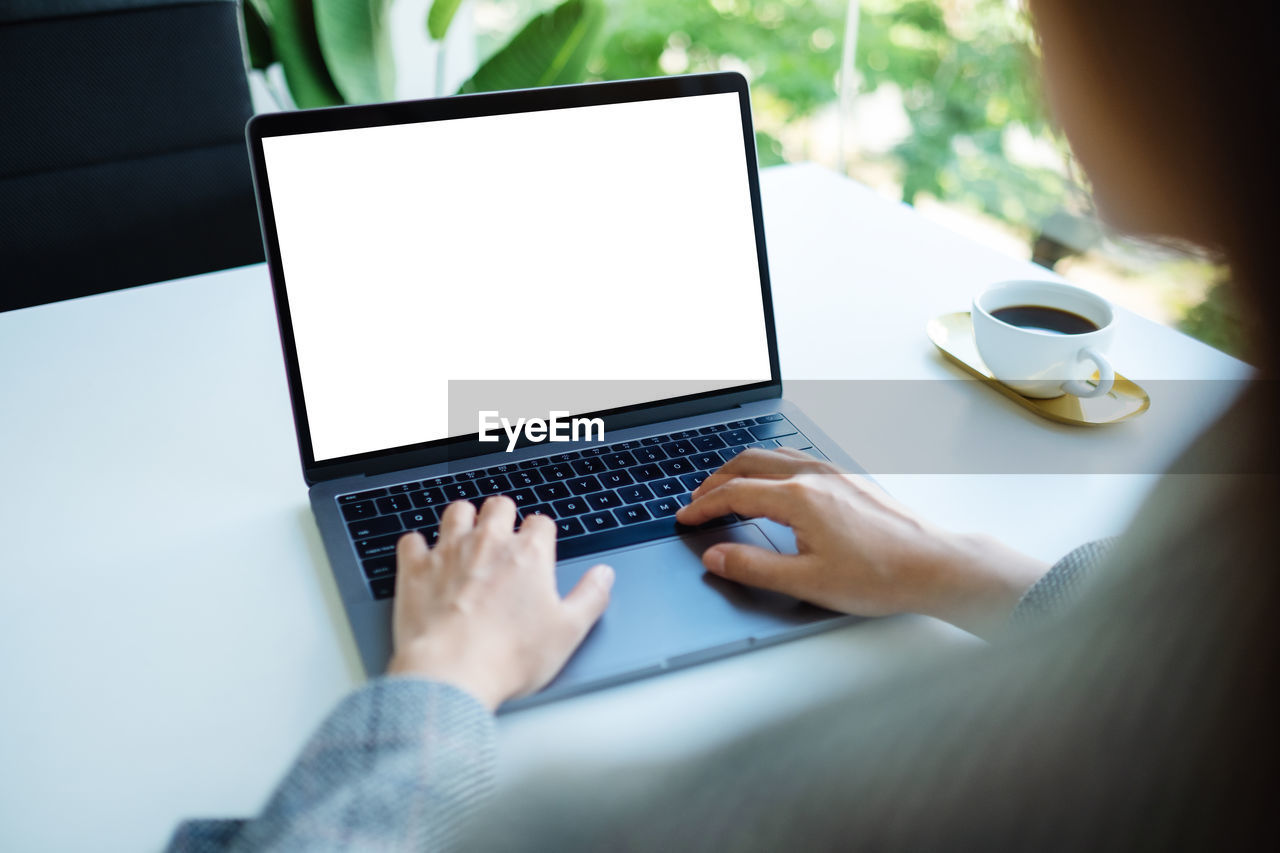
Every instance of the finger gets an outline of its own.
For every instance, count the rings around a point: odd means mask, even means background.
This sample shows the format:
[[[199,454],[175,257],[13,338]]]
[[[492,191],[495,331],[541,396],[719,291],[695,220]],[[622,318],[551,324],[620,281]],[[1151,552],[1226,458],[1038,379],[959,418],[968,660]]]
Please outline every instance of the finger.
[[[697,488],[693,493],[695,497],[708,492],[737,477],[748,477],[766,479],[786,479],[812,466],[807,465],[815,460],[807,456],[800,459],[771,450],[752,448],[739,454],[724,464]]]
[[[599,563],[586,572],[563,600],[563,607],[568,615],[572,629],[571,648],[576,648],[607,607],[615,576],[612,567]]]
[[[538,514],[529,516],[523,519],[517,535],[554,547],[557,530],[556,524],[549,516]]]
[[[439,532],[439,540],[442,541],[460,536],[471,530],[474,526],[476,513],[475,507],[468,500],[454,502],[448,505],[441,516]]]
[[[403,619],[402,612],[409,604],[411,597],[405,593],[408,584],[413,583],[419,572],[429,565],[429,548],[423,535],[416,532],[408,532],[397,541],[396,552],[397,571],[394,579],[395,599],[393,603],[393,624]]]
[[[487,531],[500,532],[510,532],[515,529],[516,505],[509,497],[498,495],[486,499],[477,517],[476,526]]]
[[[748,585],[787,593],[795,582],[797,565],[803,558],[796,555],[785,555],[755,546],[735,543],[721,543],[707,549],[702,557],[704,567],[713,574]]]
[[[680,523],[693,526],[730,513],[753,517],[764,517],[789,526],[798,508],[801,487],[793,480],[735,478],[698,497],[677,512],[676,518]]]
[[[397,572],[400,573],[405,567],[419,564],[427,557],[429,550],[424,536],[416,531],[412,531],[401,536],[397,542],[396,549]]]

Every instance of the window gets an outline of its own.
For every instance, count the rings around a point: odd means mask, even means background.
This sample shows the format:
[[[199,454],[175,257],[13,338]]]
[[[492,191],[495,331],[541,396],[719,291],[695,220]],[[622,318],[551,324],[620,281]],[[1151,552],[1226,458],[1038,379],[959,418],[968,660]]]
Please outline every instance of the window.
[[[394,46],[397,97],[591,80],[607,80],[715,70],[740,70],[752,83],[761,166],[791,161],[816,161],[915,206],[922,214],[1006,253],[1033,260],[1145,316],[1180,328],[1230,353],[1239,354],[1242,344],[1239,323],[1221,284],[1226,272],[1206,258],[1114,234],[1096,220],[1085,181],[1048,116],[1038,82],[1036,42],[1020,0],[463,0],[460,5],[442,0],[351,0],[362,10],[385,8],[370,31]],[[321,42],[317,47],[339,84],[354,77],[344,57]],[[428,17],[438,7],[457,8],[445,32],[428,33]],[[306,95],[327,91],[338,102],[377,87],[349,85],[345,93],[311,85]],[[276,92],[293,83],[277,67],[266,70]],[[249,18],[263,0],[247,0],[246,28],[254,44]],[[295,36],[315,40],[315,32],[303,30]]]

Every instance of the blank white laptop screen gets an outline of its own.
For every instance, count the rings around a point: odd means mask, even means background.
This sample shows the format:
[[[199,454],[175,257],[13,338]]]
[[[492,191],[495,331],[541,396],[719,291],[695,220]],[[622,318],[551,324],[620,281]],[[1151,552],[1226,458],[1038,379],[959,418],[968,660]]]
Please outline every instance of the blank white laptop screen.
[[[578,414],[661,399],[619,380],[673,381],[673,396],[770,380],[770,366],[738,95],[728,93],[264,138],[263,147],[314,455],[320,461],[444,438],[449,435],[448,380],[605,380],[565,384],[565,399],[546,400],[546,408]]]

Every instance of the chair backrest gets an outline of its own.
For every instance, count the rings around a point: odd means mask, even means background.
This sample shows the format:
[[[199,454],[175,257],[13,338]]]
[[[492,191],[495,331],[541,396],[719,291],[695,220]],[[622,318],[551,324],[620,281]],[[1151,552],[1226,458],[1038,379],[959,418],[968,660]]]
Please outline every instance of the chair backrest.
[[[5,0],[0,5],[0,311],[18,308],[260,261],[262,253],[243,130],[251,110],[235,0]]]

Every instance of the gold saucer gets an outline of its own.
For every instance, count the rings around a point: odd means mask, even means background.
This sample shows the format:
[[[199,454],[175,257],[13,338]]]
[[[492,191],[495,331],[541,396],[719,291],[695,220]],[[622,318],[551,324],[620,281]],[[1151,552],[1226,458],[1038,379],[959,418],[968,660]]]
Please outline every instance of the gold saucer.
[[[1116,423],[1136,416],[1149,409],[1150,399],[1145,390],[1117,372],[1112,390],[1107,395],[1084,399],[1069,395],[1048,399],[1029,398],[1017,393],[995,379],[978,354],[969,312],[955,312],[936,317],[928,322],[927,333],[934,344],[949,358],[1006,396],[1047,419],[1066,424],[1093,426]]]

